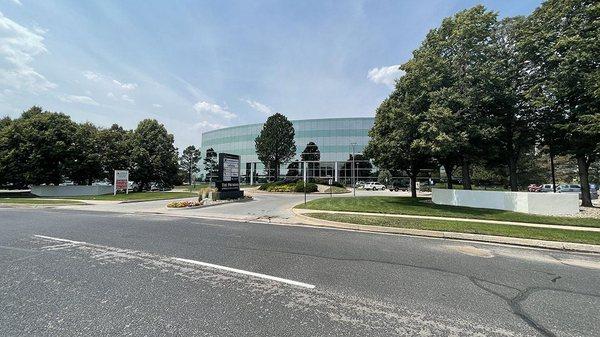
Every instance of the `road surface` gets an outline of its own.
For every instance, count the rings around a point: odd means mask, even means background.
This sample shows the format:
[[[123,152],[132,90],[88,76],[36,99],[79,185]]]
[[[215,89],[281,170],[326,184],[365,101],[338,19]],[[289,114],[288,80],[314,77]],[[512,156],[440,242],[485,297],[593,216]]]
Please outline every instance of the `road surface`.
[[[243,336],[380,336],[398,335],[471,336],[595,336],[600,329],[600,259],[595,256],[446,240],[353,232],[322,228],[174,217],[162,215],[92,212],[61,209],[0,208],[0,336],[174,335]]]

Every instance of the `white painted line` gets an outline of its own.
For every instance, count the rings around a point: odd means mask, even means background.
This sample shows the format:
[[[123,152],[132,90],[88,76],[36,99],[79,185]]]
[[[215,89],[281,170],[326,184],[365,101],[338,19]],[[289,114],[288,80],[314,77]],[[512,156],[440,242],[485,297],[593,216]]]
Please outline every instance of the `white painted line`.
[[[40,235],[34,235],[34,237],[36,237],[48,240],[63,242],[74,244],[85,244],[85,242],[82,242],[65,239],[57,238],[48,236]]]
[[[254,272],[237,269],[219,265],[204,262],[193,260],[174,257],[172,259],[176,261],[207,267],[212,268],[224,270],[235,273],[261,278],[284,283],[306,288],[311,289],[315,288],[315,285],[305,283],[291,280],[268,275]]]

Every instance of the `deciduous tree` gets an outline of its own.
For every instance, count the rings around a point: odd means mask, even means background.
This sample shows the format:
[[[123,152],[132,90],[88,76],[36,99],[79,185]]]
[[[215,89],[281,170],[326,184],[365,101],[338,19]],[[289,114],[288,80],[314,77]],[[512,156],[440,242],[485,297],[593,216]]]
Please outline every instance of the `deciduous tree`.
[[[185,171],[186,173],[189,184],[192,185],[193,179],[193,174],[198,172],[199,170],[198,164],[200,160],[201,154],[200,150],[192,145],[187,147],[183,151],[182,155],[180,158],[180,166],[181,170]]]
[[[157,121],[153,119],[145,119],[139,123],[133,134],[133,144],[132,159],[131,178],[135,181],[143,188],[148,188],[152,182],[156,183],[162,187],[172,187],[177,178],[178,168],[178,157],[177,150],[174,146],[174,138],[172,134],[169,134],[165,127]]]
[[[600,111],[600,26],[597,21],[600,10],[600,3],[595,0],[547,0],[528,18],[520,44],[526,55],[531,82],[527,89],[527,94],[531,103],[542,115],[541,119],[553,121],[552,130],[557,130],[559,142],[551,143],[561,145],[557,152],[571,155],[577,160],[579,178],[582,189],[582,206],[592,206],[589,184],[589,167],[598,157],[598,142],[600,136],[591,125]]]
[[[203,163],[204,169],[206,173],[209,182],[213,182],[216,177],[218,174],[218,165],[217,158],[218,154],[215,152],[213,148],[207,148]]]
[[[296,146],[294,140],[295,131],[291,122],[283,114],[277,113],[268,118],[263,127],[259,135],[255,140],[255,146],[258,157],[265,166],[274,171],[275,180],[278,180],[279,172],[279,167],[282,163],[286,163],[296,155]]]

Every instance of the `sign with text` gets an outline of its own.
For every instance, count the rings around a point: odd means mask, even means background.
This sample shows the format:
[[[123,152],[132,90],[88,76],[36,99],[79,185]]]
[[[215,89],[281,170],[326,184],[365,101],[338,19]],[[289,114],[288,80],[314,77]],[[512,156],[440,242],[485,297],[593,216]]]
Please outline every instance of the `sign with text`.
[[[219,153],[219,178],[216,184],[218,191],[239,191],[240,159],[238,155],[229,154],[225,153]]]
[[[115,195],[117,190],[126,190],[126,193],[128,193],[128,174],[129,174],[128,170],[115,170],[114,177],[114,193]]]

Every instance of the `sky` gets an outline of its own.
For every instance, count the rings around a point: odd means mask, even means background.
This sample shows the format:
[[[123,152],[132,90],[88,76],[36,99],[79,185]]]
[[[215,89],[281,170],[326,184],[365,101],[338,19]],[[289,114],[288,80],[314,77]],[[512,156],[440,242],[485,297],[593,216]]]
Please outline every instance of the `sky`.
[[[481,3],[501,17],[530,14],[541,1],[524,0],[471,1],[467,0],[392,0],[242,1],[155,1],[151,0],[101,1],[0,0],[0,115],[16,117],[33,105],[42,106],[45,110],[64,112],[79,122],[88,121],[107,128],[114,123],[133,129],[141,119],[156,118],[175,136],[175,144],[180,150],[189,145],[201,145],[201,132],[223,127],[264,122],[269,115],[279,112],[292,119],[374,116],[375,109],[392,90],[395,78],[401,76],[398,66],[409,59],[429,30],[439,25],[442,19],[458,11]]]

